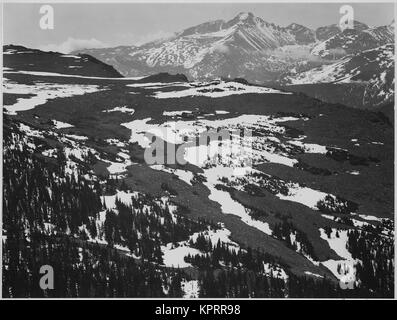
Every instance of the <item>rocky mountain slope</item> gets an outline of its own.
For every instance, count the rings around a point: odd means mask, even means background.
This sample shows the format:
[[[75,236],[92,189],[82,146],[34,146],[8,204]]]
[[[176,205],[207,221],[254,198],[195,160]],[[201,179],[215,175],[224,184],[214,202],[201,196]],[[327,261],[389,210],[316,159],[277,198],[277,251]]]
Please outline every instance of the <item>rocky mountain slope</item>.
[[[336,62],[319,67],[300,73],[291,73],[283,77],[282,82],[285,85],[289,85],[288,90],[304,92],[322,100],[333,102],[340,102],[353,107],[375,109],[380,106],[390,103],[394,101],[394,63],[395,59],[394,44],[389,44],[379,47],[363,51],[356,54],[348,55]],[[342,89],[336,94],[338,88]]]
[[[89,55],[83,54],[77,55],[67,54],[63,54],[55,52],[45,52],[40,50],[27,48],[22,46],[10,45],[3,46],[3,63],[7,68],[28,71],[51,72],[66,74],[96,77],[121,77],[123,76],[111,66],[104,63]]]
[[[122,47],[103,49],[93,49],[80,51],[92,55],[105,62],[114,66],[124,75],[128,76],[145,75],[161,72],[186,73],[190,79],[199,79],[212,78],[217,76],[236,77],[244,77],[252,81],[270,80],[290,63],[287,56],[283,62],[272,55],[272,51],[283,46],[294,45],[306,45],[314,41],[314,32],[307,28],[296,24],[292,24],[284,28],[267,22],[251,13],[242,13],[227,22],[220,20],[201,24],[184,30],[165,40],[153,42],[137,47]]]
[[[354,54],[362,52],[362,51],[374,48],[387,44],[394,43],[394,24],[371,28],[366,28],[362,25],[353,29],[347,29],[334,35],[317,45],[312,49],[311,54],[320,56],[323,58],[335,60],[349,54]]]
[[[304,26],[294,23],[284,27],[269,23],[251,13],[241,13],[229,21],[219,20],[207,22],[181,31],[166,39],[148,43],[139,47],[131,46],[125,46],[113,48],[83,50],[79,52],[90,54],[107,63],[114,66],[119,72],[126,76],[136,76],[152,74],[160,72],[183,73],[187,75],[189,79],[210,79],[221,76],[231,78],[242,77],[252,82],[260,83],[276,81],[280,75],[294,68],[305,71],[324,63],[329,59],[338,59],[347,54],[353,53],[387,44],[393,41],[394,33],[394,28],[390,26],[372,28],[355,20],[353,30],[346,30],[342,33],[336,25],[332,25],[312,30]]]
[[[324,41],[336,35],[341,33],[341,31],[338,25],[337,24],[334,24],[330,25],[317,28],[315,32],[317,40],[322,41]],[[358,21],[354,21],[353,24],[354,28],[358,31],[362,31],[369,28],[368,25],[365,24]]]

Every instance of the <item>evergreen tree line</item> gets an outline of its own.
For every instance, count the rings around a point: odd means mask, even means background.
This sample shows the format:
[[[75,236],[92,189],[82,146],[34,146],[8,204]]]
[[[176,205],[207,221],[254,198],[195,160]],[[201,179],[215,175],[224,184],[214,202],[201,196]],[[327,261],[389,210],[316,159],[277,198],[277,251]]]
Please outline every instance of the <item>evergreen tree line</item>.
[[[117,189],[128,190],[124,182],[116,179],[99,180],[85,178],[89,163],[80,163],[74,176],[66,174],[64,168],[67,160],[64,152],[59,147],[57,162],[34,153],[31,143],[14,122],[5,117],[3,135],[4,154],[3,179],[3,293],[4,297],[179,297],[183,295],[181,283],[184,279],[192,279],[187,270],[163,267],[161,245],[187,240],[191,234],[218,227],[208,221],[202,220],[194,221],[171,209],[170,205],[148,195],[135,194],[128,205],[116,197],[114,208],[107,208],[103,201],[104,194],[114,194]],[[202,233],[188,244],[204,253],[193,256],[189,255],[185,260],[196,267],[201,297],[322,297],[367,296],[392,294],[394,282],[390,273],[394,264],[394,253],[391,238],[376,236],[376,230],[362,231],[372,234],[372,238],[356,230],[349,233],[349,252],[364,263],[357,267],[362,286],[353,290],[340,290],[336,284],[328,279],[319,280],[309,277],[294,275],[277,259],[256,249],[246,248],[239,250],[219,241],[215,244]],[[295,229],[293,225],[285,221],[275,227],[274,236],[286,242],[292,232],[304,253],[314,257],[314,253],[305,234]],[[54,267],[55,274],[55,289],[44,291],[39,288],[39,268],[46,263]],[[275,272],[264,272],[264,263],[282,267],[289,276],[284,280]],[[105,211],[105,220],[101,222],[100,215]],[[290,248],[294,248],[294,243],[289,243]],[[128,249],[122,250],[117,245]]]
[[[278,259],[258,249],[253,249],[249,247],[240,250],[219,241],[215,245],[209,237],[203,234],[199,234],[194,241],[190,240],[190,246],[203,252],[199,254],[186,256],[184,260],[199,269],[200,297],[217,297],[240,298],[244,297],[263,298],[309,297],[316,298],[369,296],[370,292],[357,289],[351,290],[342,290],[336,283],[325,277],[321,279],[315,279],[311,277],[297,276],[290,272],[287,266],[283,265]],[[286,277],[282,275],[281,268],[285,271]],[[264,271],[267,264],[268,271]]]
[[[3,297],[10,297],[182,297],[181,284],[183,273],[177,269],[161,268],[154,264],[143,261],[138,261],[100,244],[81,241],[68,236],[44,235],[40,232],[33,232],[29,238],[19,239],[9,238],[3,245]],[[39,270],[42,265],[51,265],[54,270],[54,290],[42,290],[39,286],[40,275]]]
[[[106,210],[101,199],[103,188],[97,180],[87,180],[83,177],[86,172],[81,171],[76,175],[68,175],[61,166],[67,161],[61,149],[57,154],[59,160],[55,163],[48,162],[41,155],[32,153],[31,143],[13,122],[7,121],[4,132],[4,141],[3,235],[3,288],[5,297],[75,296],[136,296],[149,297],[182,295],[180,284],[183,278],[180,270],[169,269],[161,266],[162,254],[159,245],[188,239],[189,234],[208,228],[209,223],[202,221],[193,221],[183,217],[176,213],[171,214],[167,204],[163,207],[151,197],[143,195],[131,199],[133,204],[127,206],[116,198],[116,208],[107,210],[105,223],[101,226],[98,222],[100,210]],[[43,292],[39,287],[39,268],[45,264],[50,264],[56,271],[56,287],[54,291]],[[133,251],[140,254],[140,259],[135,259],[113,248],[115,244],[127,245]],[[107,244],[86,241],[98,239],[102,232]],[[173,274],[178,275],[176,283]],[[158,262],[154,264],[147,261]]]
[[[276,238],[286,243],[287,247],[304,255],[310,257],[314,260],[319,260],[315,252],[312,244],[305,233],[297,228],[290,222],[286,220],[284,220],[280,223],[275,224],[272,235]],[[294,235],[295,239],[292,242],[291,235]]]
[[[394,272],[395,268],[394,263],[394,237],[390,237],[382,234],[355,229],[348,232],[348,249],[351,253],[354,259],[358,259],[362,262],[356,263],[357,277],[360,281],[360,285],[361,287],[371,291],[375,295],[381,297],[394,297]]]
[[[214,229],[216,226],[204,220],[193,221],[175,212],[171,213],[169,207],[166,202],[163,206],[154,199],[145,195],[138,194],[136,198],[132,197],[132,204],[126,205],[117,198],[115,202],[115,208],[106,210],[106,219],[104,223],[103,230],[99,232],[99,235],[103,234],[103,237],[111,247],[116,244],[124,246],[137,256],[158,263],[163,263],[160,245],[165,245],[171,242],[175,244],[180,241],[187,240],[191,234],[207,229],[209,225]],[[91,230],[91,236],[94,232],[98,235],[98,230]]]

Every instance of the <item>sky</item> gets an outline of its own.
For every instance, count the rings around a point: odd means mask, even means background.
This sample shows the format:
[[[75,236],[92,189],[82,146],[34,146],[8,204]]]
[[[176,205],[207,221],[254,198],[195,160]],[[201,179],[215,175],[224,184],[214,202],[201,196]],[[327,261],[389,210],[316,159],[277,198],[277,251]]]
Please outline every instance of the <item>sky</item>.
[[[165,37],[189,27],[205,22],[219,19],[230,20],[240,12],[251,12],[257,16],[281,26],[285,26],[293,22],[301,24],[311,28],[338,23],[341,16],[338,9],[344,4],[350,4],[354,10],[354,19],[365,23],[371,26],[388,25],[394,17],[394,8],[392,3],[221,3],[119,3],[108,4],[104,3],[64,3],[52,4],[54,11],[54,30],[42,30],[39,26],[39,21],[42,15],[38,12],[43,4],[5,3],[3,9],[3,44],[16,44],[38,49],[68,52],[84,48],[101,47],[110,47],[122,45],[139,45],[146,42]]]

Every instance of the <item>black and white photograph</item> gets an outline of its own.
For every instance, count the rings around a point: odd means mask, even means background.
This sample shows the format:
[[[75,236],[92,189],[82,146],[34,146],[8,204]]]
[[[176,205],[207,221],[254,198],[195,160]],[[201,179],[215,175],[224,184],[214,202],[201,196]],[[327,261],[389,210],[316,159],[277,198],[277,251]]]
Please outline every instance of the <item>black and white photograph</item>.
[[[256,2],[110,2],[27,2],[2,2],[2,134],[1,299],[158,299],[169,301],[184,299],[224,299],[228,301],[269,299],[395,299],[395,172],[395,109],[395,2],[342,1]],[[235,303],[210,310],[215,314],[238,315],[241,307]],[[171,312],[164,306],[154,314]]]

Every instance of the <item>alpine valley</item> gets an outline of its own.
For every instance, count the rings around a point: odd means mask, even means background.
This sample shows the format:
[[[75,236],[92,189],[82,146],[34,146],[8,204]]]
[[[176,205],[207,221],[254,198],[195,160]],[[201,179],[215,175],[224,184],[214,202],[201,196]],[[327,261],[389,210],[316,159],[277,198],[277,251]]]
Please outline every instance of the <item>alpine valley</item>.
[[[241,13],[231,20],[207,22],[184,30],[167,39],[142,45],[100,49],[89,49],[71,53],[46,52],[17,45],[3,46],[3,297],[227,297],[277,298],[394,297],[394,25],[372,27],[355,21],[355,29],[342,32],[334,25],[312,30],[295,23],[282,27],[266,22],[250,13]],[[185,163],[168,162],[149,164],[145,156],[154,138],[161,142],[159,152],[171,159],[180,150]],[[39,269],[44,264],[54,268],[54,290],[41,290]],[[237,139],[206,139],[223,129],[232,132],[249,129],[252,135],[239,135]],[[234,147],[251,145],[249,154],[234,151]],[[219,147],[230,152],[212,152]]]

